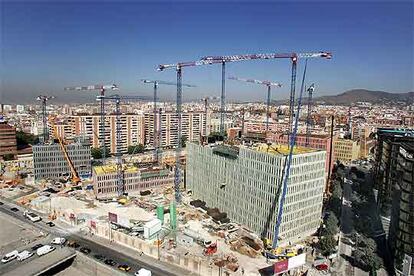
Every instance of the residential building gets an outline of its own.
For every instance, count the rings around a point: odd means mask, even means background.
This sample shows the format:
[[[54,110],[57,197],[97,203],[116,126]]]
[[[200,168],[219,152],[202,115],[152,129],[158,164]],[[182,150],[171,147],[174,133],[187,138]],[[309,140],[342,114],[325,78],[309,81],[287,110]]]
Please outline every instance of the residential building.
[[[145,144],[145,135],[144,116],[141,114],[120,114],[121,122],[121,138],[120,143],[122,152],[126,152],[130,145]],[[72,126],[72,133],[75,135],[85,135],[90,138],[92,147],[97,148],[101,147],[100,138],[100,114],[89,115],[83,114],[79,114],[71,117],[69,122]],[[117,138],[116,131],[116,114],[105,115],[105,144],[107,148],[109,148],[111,153],[116,153],[116,147]]]
[[[152,168],[146,168],[128,167],[124,166],[124,192],[130,194],[139,193],[139,191],[146,190],[169,185],[173,186],[174,180],[174,176],[168,169],[156,167]],[[116,166],[112,165],[107,165],[105,166],[95,166],[93,169],[93,179],[94,191],[97,198],[104,198],[116,196],[118,195],[117,191],[118,187]]]
[[[164,148],[167,147],[176,147],[178,143],[178,125],[177,114],[174,112],[163,112],[161,114],[161,119],[159,113],[156,114],[156,120],[158,128],[160,125],[160,146]],[[207,121],[203,112],[183,112],[181,117],[182,125],[182,136],[186,138],[188,141],[199,142],[202,136],[205,136],[205,125]],[[145,144],[151,147],[153,145],[154,127],[154,112],[147,112],[145,115]],[[209,127],[206,132],[209,133]]]
[[[220,118],[211,118],[209,123],[209,127],[210,131],[208,134],[209,134],[213,132],[220,132]],[[224,131],[225,131],[229,128],[233,127],[233,122],[231,119],[225,118],[224,123]]]
[[[335,160],[337,160],[343,163],[348,164],[353,160],[355,160],[359,158],[360,154],[360,146],[358,142],[351,139],[338,138],[333,140],[333,148],[335,155]]]
[[[16,131],[14,127],[9,125],[6,121],[0,121],[0,157],[4,157],[6,155],[13,155],[13,156],[17,154],[17,152]]]
[[[209,145],[205,146],[189,143],[187,147],[186,187],[192,192],[193,198],[205,201],[210,208],[217,208],[222,212],[226,212],[229,218],[248,227],[257,234],[270,239],[273,238],[275,225],[283,182],[283,175],[288,149],[287,145],[277,145],[257,144],[253,147],[220,145]],[[295,148],[291,166],[279,235],[281,245],[302,239],[316,232],[320,225],[326,173],[325,168],[326,151],[304,148]]]
[[[70,167],[66,159],[59,143],[51,143],[49,144],[40,144],[32,146],[33,154],[34,175],[36,180],[47,179],[58,179],[70,175],[71,173]],[[91,153],[89,140],[79,137],[72,143],[65,145],[65,147],[69,157],[73,164],[79,176],[84,177],[91,175]]]
[[[331,164],[329,164],[329,157],[331,150],[331,145],[330,147],[331,140],[330,135],[317,134],[313,134],[309,137],[307,146],[306,141],[306,134],[298,134],[296,138],[296,145],[300,147],[307,147],[321,150],[325,150],[327,155],[325,168],[328,175],[329,170],[333,168],[335,158],[333,152],[333,156],[331,160]],[[266,140],[272,142],[279,144],[288,144],[289,135],[280,132],[276,133],[268,132]]]

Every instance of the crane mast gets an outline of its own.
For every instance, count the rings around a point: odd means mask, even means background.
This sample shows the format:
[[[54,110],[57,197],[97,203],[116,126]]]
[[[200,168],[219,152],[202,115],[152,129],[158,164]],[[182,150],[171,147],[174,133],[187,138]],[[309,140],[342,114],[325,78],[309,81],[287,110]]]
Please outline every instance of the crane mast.
[[[312,83],[310,87],[307,89],[308,95],[309,93],[308,100],[308,108],[306,124],[306,138],[305,145],[308,146],[309,146],[311,133],[313,124],[312,119],[312,104],[313,104],[312,100],[313,94],[315,87],[316,86]]]
[[[47,142],[49,137],[48,133],[47,120],[47,108],[46,110],[47,103],[50,99],[54,99],[56,97],[52,96],[48,96],[40,95],[36,98],[36,100],[41,102],[42,110],[42,115],[43,133],[43,143],[45,143]]]
[[[110,100],[115,102],[116,124],[116,150],[115,154],[116,158],[117,185],[117,190],[118,196],[123,196],[125,191],[124,182],[124,175],[122,158],[121,141],[121,130],[122,132],[121,117],[120,104],[121,100],[143,100],[147,101],[152,99],[146,96],[134,96],[136,95],[126,96],[117,95],[105,96],[100,95],[96,97],[98,101],[106,100]]]
[[[105,163],[106,152],[105,135],[105,107],[104,98],[106,90],[110,90],[114,91],[119,90],[119,88],[116,84],[112,84],[104,85],[99,84],[97,85],[82,86],[66,87],[63,89],[66,91],[94,91],[99,90],[100,92],[100,126],[100,138],[99,138],[102,150],[102,162]]]
[[[229,79],[234,80],[240,81],[257,84],[261,85],[265,85],[267,88],[266,108],[266,132],[270,131],[269,130],[269,126],[270,108],[271,88],[271,86],[274,86],[280,88],[282,85],[279,83],[269,81],[265,80],[247,79],[235,77],[229,77]]]
[[[160,84],[163,85],[172,85],[176,87],[177,83],[159,80],[140,79],[144,83],[148,83],[153,84],[153,114],[154,118],[153,127],[153,139],[154,155],[154,159],[157,163],[159,162],[158,158],[160,147],[160,142],[159,140],[160,136],[159,134],[161,126],[157,127],[157,122],[156,117],[158,110],[157,111],[158,91],[158,87]],[[182,86],[191,87],[197,87],[194,85],[186,84],[182,84]]]

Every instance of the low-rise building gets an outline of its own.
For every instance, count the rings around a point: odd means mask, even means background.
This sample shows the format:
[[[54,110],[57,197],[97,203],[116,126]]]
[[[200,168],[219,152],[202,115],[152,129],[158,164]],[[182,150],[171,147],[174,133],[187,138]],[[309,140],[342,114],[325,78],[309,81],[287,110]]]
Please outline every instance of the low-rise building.
[[[140,168],[133,166],[126,166],[123,168],[124,182],[124,192],[130,194],[139,193],[140,191],[174,184],[174,176],[168,169],[156,167],[152,168]],[[93,169],[93,179],[94,191],[97,198],[107,198],[117,196],[118,186],[116,165],[106,165],[104,166],[95,166]]]
[[[334,147],[333,148],[335,155],[335,159],[343,163],[348,164],[353,160],[359,159],[360,155],[360,146],[358,142],[351,139],[350,139],[336,138],[333,143]]]
[[[58,179],[70,175],[71,171],[67,160],[63,152],[59,143],[53,143],[47,144],[40,144],[32,146],[33,154],[33,160],[35,180],[48,179]],[[91,175],[91,149],[89,140],[84,138],[77,137],[74,142],[66,145],[64,145],[69,157],[80,177],[86,177]]]

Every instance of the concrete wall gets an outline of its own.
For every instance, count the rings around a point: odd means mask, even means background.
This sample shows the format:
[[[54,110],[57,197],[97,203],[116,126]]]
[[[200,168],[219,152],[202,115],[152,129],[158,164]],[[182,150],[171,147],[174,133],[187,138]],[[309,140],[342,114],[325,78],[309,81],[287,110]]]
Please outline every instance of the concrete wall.
[[[218,266],[211,266],[209,262],[204,258],[186,255],[188,256],[181,255],[174,251],[168,252],[165,248],[160,251],[160,261],[161,261],[176,265],[179,267],[201,275],[218,275],[219,271]],[[135,250],[139,253],[143,253],[147,256],[157,259],[158,257],[158,247],[138,238],[113,230],[110,231],[108,225],[97,224],[96,229],[92,232],[96,235],[108,239],[111,237],[112,241]]]

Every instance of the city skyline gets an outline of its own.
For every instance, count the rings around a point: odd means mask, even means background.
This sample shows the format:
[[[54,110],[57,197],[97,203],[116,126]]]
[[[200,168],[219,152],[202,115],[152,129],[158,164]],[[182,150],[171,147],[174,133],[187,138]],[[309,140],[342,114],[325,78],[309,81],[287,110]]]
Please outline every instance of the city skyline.
[[[264,2],[258,4],[246,3],[171,3],[165,2],[145,3],[94,3],[80,4],[75,2],[59,3],[18,3],[2,2],[1,6],[3,21],[1,30],[3,39],[1,97],[1,103],[34,102],[34,97],[40,94],[53,94],[63,101],[94,101],[94,92],[82,97],[62,91],[65,86],[98,84],[115,82],[121,86],[121,93],[151,95],[152,87],[138,82],[142,78],[147,78],[175,81],[175,72],[156,72],[157,64],[196,60],[205,55],[211,55],[280,52],[332,51],[334,58],[328,61],[312,60],[309,65],[308,81],[318,83],[318,95],[334,95],[350,89],[362,88],[392,92],[413,92],[413,55],[412,12],[413,2],[381,3],[284,3],[275,4]],[[276,81],[284,86],[273,93],[273,100],[287,99],[290,88],[290,67],[288,60],[259,62],[253,61],[227,65],[227,75]],[[183,81],[198,87],[184,90],[184,100],[199,98],[206,95],[220,95],[220,67],[214,65],[184,70]],[[265,95],[263,87],[227,80],[227,100],[262,101]],[[160,88],[160,98],[167,100],[174,100],[175,87]]]

